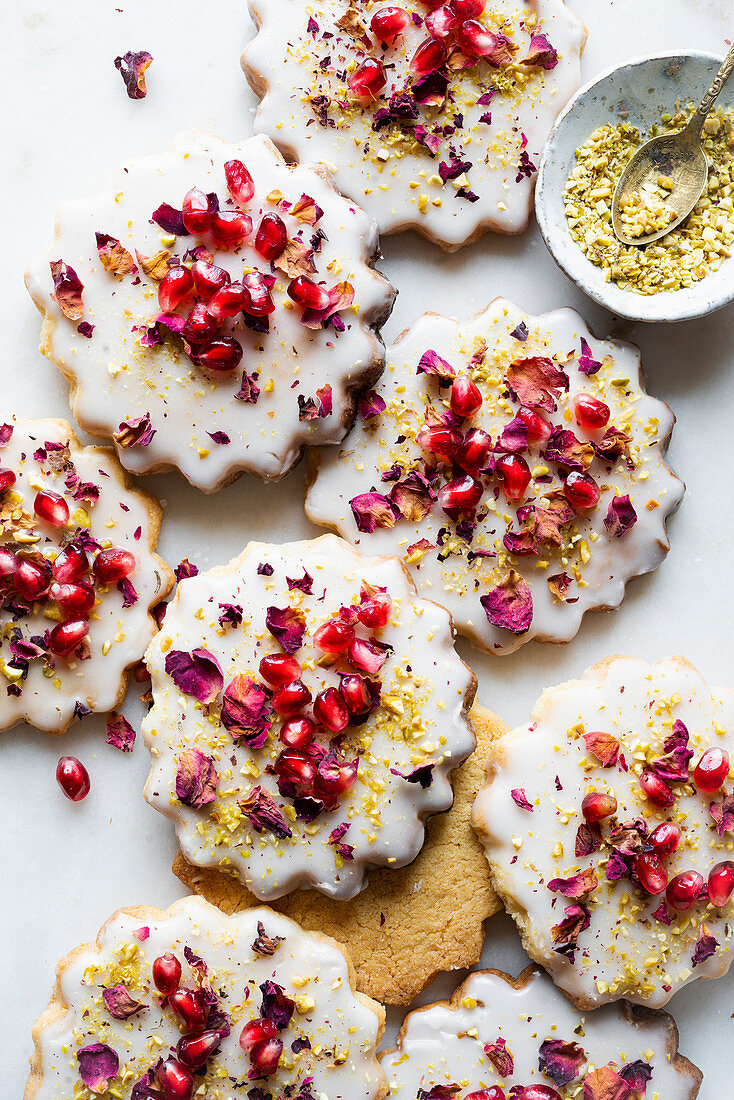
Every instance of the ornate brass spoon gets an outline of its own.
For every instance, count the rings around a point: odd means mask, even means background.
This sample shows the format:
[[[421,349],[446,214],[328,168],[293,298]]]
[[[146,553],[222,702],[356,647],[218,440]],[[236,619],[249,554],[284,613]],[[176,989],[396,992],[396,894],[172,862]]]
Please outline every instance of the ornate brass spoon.
[[[734,69],[734,47],[732,47],[712,83],[685,128],[676,133],[653,138],[638,149],[627,164],[617,184],[612,201],[612,225],[616,236],[622,244],[640,246],[656,241],[669,233],[683,222],[692,211],[702,194],[707,182],[708,170],[707,158],[702,147],[702,132],[710,110]],[[622,220],[622,197],[640,195],[643,187],[658,189],[660,176],[665,179],[668,192],[665,207],[673,216],[664,226],[644,235],[630,237]]]

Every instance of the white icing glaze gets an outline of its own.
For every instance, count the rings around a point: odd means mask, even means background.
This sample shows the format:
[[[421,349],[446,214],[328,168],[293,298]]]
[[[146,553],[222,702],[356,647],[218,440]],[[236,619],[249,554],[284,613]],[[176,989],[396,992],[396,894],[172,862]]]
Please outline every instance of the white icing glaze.
[[[452,791],[449,775],[473,750],[475,742],[465,714],[475,679],[454,651],[450,615],[436,604],[415,598],[415,588],[396,558],[364,558],[340,539],[330,535],[312,541],[275,546],[253,543],[233,563],[180,583],[162,630],[147,652],[155,703],[143,726],[143,736],[153,758],[145,796],[149,803],[174,821],[183,854],[196,865],[221,868],[239,877],[256,896],[268,901],[306,884],[334,897],[349,898],[365,887],[368,866],[403,867],[418,855],[424,841],[424,817],[451,807]],[[381,702],[365,724],[352,729],[343,754],[348,761],[359,753],[358,777],[334,811],[320,814],[311,825],[296,818],[290,802],[279,795],[275,776],[264,771],[280,750],[275,723],[263,748],[257,751],[234,741],[217,719],[206,719],[198,702],[178,690],[164,670],[166,652],[206,647],[220,662],[226,686],[235,674],[245,673],[262,683],[257,664],[265,654],[282,652],[264,624],[268,606],[301,608],[307,622],[303,646],[295,655],[304,666],[303,678],[314,698],[325,686],[338,686],[342,662],[329,669],[313,663],[321,655],[311,642],[313,630],[344,606],[358,600],[362,580],[386,588],[393,601],[390,622],[374,635],[395,648],[377,675],[382,684]],[[180,750],[195,747],[213,758],[220,780],[216,802],[198,811],[181,804],[174,793]],[[285,811],[293,837],[279,840],[269,832],[256,833],[237,805],[256,783],[266,788]],[[226,602],[243,607],[244,626],[221,628],[218,623],[219,605]],[[354,848],[352,862],[339,859],[329,834],[344,823],[351,826],[342,840]],[[428,788],[394,774],[391,769],[407,774],[425,763],[435,764]],[[313,595],[287,590],[286,577],[301,578],[305,569],[313,578]],[[257,575],[259,562],[273,565],[272,577]],[[219,825],[208,814],[212,809],[220,819]],[[326,745],[328,736],[325,731],[317,738]]]
[[[352,993],[346,957],[335,941],[302,931],[297,924],[268,909],[252,909],[229,917],[198,897],[179,901],[168,910],[120,910],[102,929],[97,944],[78,949],[61,965],[60,994],[68,1009],[41,1029],[38,1040],[42,1077],[33,1100],[65,1100],[90,1095],[82,1085],[76,1051],[102,1041],[119,1055],[120,1074],[110,1082],[116,1096],[128,1100],[134,1082],[174,1048],[182,1033],[173,1012],[161,1004],[150,975],[154,958],[172,951],[183,965],[182,986],[195,989],[193,970],[183,959],[184,945],[204,960],[214,992],[222,991],[221,1008],[231,1016],[231,1033],[208,1063],[206,1077],[197,1077],[197,1087],[205,1089],[207,1100],[232,1100],[254,1087],[274,1088],[278,1095],[291,1084],[295,1094],[306,1078],[313,1077],[313,1096],[373,1100],[382,1092],[382,1075],[374,1054],[380,1029],[379,1006]],[[261,982],[274,980],[297,1005],[290,1026],[280,1034],[285,1048],[276,1076],[249,1081],[250,1058],[237,1041],[244,1025],[259,1014]],[[111,1017],[102,1000],[102,989],[120,983],[147,1008],[123,1021]],[[252,945],[258,935],[258,921],[270,937],[284,937],[271,957],[253,952]],[[289,1045],[297,1038],[309,1037],[312,1048],[293,1055]],[[134,933],[149,927],[149,937],[141,941]]]
[[[396,1050],[387,1052],[380,1061],[388,1079],[389,1095],[400,1100],[414,1100],[420,1089],[427,1091],[434,1085],[460,1085],[456,1100],[476,1090],[498,1085],[506,1090],[535,1083],[553,1088],[552,1079],[539,1069],[539,1049],[545,1040],[577,1043],[588,1058],[575,1081],[558,1090],[564,1098],[580,1097],[585,1079],[595,1069],[612,1064],[618,1072],[625,1065],[641,1059],[653,1070],[645,1093],[647,1100],[687,1100],[697,1094],[697,1073],[687,1062],[673,1063],[675,1033],[669,1016],[648,1014],[640,1026],[630,1006],[606,1007],[585,1017],[567,1001],[541,972],[531,972],[529,980],[516,989],[504,975],[489,971],[473,973],[460,989],[461,1001],[453,1008],[442,1002],[408,1014]],[[501,1037],[514,1059],[514,1072],[502,1078],[484,1052],[484,1045],[496,1043]]]
[[[734,692],[710,688],[687,662],[675,658],[651,666],[632,658],[615,658],[588,671],[583,678],[546,691],[533,711],[530,725],[514,730],[498,744],[491,758],[489,778],[474,804],[474,823],[482,836],[496,885],[523,927],[526,949],[547,968],[556,984],[578,1002],[589,1007],[622,997],[659,1008],[679,989],[697,978],[713,978],[725,973],[731,963],[732,903],[719,910],[702,901],[674,918],[670,928],[650,916],[664,898],[645,895],[625,877],[609,884],[600,860],[609,850],[575,858],[575,833],[582,820],[581,802],[587,791],[611,791],[617,799],[619,823],[643,816],[652,830],[661,820],[675,820],[685,832],[679,849],[665,862],[670,879],[685,870],[697,870],[705,881],[713,864],[731,858],[734,842],[730,832],[719,838],[708,810],[709,802],[721,795],[701,795],[692,784],[674,785],[679,796],[671,811],[657,810],[643,795],[637,780],[645,760],[659,756],[675,720],[682,720],[690,733],[691,769],[708,746],[723,746],[734,752]],[[564,906],[573,903],[544,885],[553,878],[570,876],[589,866],[597,869],[600,884],[585,901],[591,912],[590,927],[579,936],[575,963],[554,950],[550,928],[562,919]],[[600,730],[619,739],[630,771],[602,767],[576,730],[580,725],[587,732]],[[692,968],[692,957],[703,923],[719,943],[714,955]],[[534,811],[519,809],[509,792],[522,787]],[[563,790],[555,789],[557,775]]]
[[[585,38],[583,26],[559,0],[498,0],[489,4],[482,21],[494,31],[503,30],[517,46],[516,61],[526,57],[531,34],[519,24],[537,16],[536,28],[546,35],[561,57],[551,71],[514,64],[508,91],[495,94],[489,106],[476,103],[501,72],[483,64],[452,75],[450,85],[453,101],[447,108],[421,108],[418,122],[428,127],[453,123],[456,113],[463,115],[463,126],[454,140],[443,142],[435,159],[410,136],[404,139],[398,129],[372,130],[375,111],[386,107],[392,93],[411,83],[409,63],[418,45],[429,37],[424,27],[409,26],[397,44],[384,52],[373,39],[369,50],[336,25],[351,5],[345,0],[250,0],[250,8],[261,29],[244,54],[243,64],[258,94],[265,90],[254,127],[301,160],[314,159],[334,166],[336,184],[375,217],[383,234],[413,228],[453,251],[486,227],[505,233],[520,233],[528,224],[535,172],[516,180],[525,134],[529,159],[535,167],[553,122],[580,82],[580,56]],[[372,108],[343,107],[354,102],[338,73],[350,72],[365,55],[385,60],[388,82]],[[450,144],[462,161],[473,162],[468,174],[442,184],[438,163],[451,161]],[[308,97],[325,95],[341,104],[326,109],[332,125],[321,126]],[[384,5],[378,0],[351,0],[367,29],[373,13]],[[414,0],[407,0],[400,6],[423,18],[429,9]],[[479,199],[473,202],[456,195],[463,182]],[[307,33],[309,16],[316,20],[322,33]],[[490,111],[492,123],[479,122]],[[328,58],[325,70],[317,67]]]
[[[103,546],[121,547],[135,554],[137,568],[129,578],[140,597],[134,605],[123,609],[123,597],[116,587],[96,587],[98,602],[89,619],[89,660],[38,657],[30,661],[27,678],[20,680],[21,696],[7,695],[7,686],[18,678],[8,666],[14,660],[10,648],[10,632],[13,625],[19,628],[23,639],[42,636],[68,614],[53,618],[43,612],[58,610],[56,603],[34,604],[35,613],[14,623],[9,613],[0,611],[0,731],[24,720],[43,731],[60,732],[71,722],[77,702],[96,712],[107,712],[117,705],[125,670],[140,659],[157,628],[148,609],[167,594],[173,579],[169,569],[151,549],[157,535],[157,506],[149,496],[123,488],[123,473],[111,451],[81,446],[65,420],[15,420],[10,442],[0,450],[0,467],[13,469],[17,478],[11,494],[0,495],[0,545],[39,552],[51,563],[62,544],[79,528],[84,528]],[[47,462],[43,468],[32,455],[48,441],[69,443],[71,458],[81,482],[91,482],[100,489],[97,503],[73,499],[73,492],[65,486],[65,473],[52,470]],[[67,525],[58,529],[34,517],[34,498],[41,487],[65,496],[71,514]]]
[[[638,352],[632,345],[596,340],[577,313],[567,308],[534,318],[506,300],[497,299],[485,310],[464,323],[431,313],[422,316],[388,352],[386,372],[377,390],[388,405],[385,412],[367,422],[358,421],[340,453],[322,453],[318,474],[307,495],[306,512],[314,522],[334,528],[366,553],[400,554],[410,569],[421,596],[436,599],[450,610],[458,631],[489,652],[510,652],[533,637],[542,641],[567,641],[575,635],[586,610],[619,606],[629,579],[657,568],[668,550],[665,519],[678,506],[684,487],[665,464],[662,457],[674,420],[668,406],[644,393]],[[589,472],[600,482],[601,499],[592,512],[578,515],[571,527],[573,542],[562,551],[527,557],[507,553],[501,540],[509,528],[517,529],[517,504],[507,503],[502,492],[494,502],[490,477],[480,506],[491,509],[479,523],[471,544],[455,536],[448,541],[454,552],[442,564],[436,555],[439,531],[455,529],[438,504],[419,522],[400,519],[392,529],[377,527],[373,533],[359,533],[349,500],[373,488],[385,495],[391,488],[379,478],[397,460],[409,469],[424,458],[415,440],[428,401],[441,408],[435,378],[415,371],[426,349],[433,349],[461,373],[483,341],[488,347],[485,363],[495,380],[474,376],[485,400],[481,409],[464,427],[483,427],[495,443],[501,430],[516,414],[520,403],[503,398],[505,373],[512,362],[532,356],[555,357],[569,379],[569,391],[558,398],[559,411],[547,417],[553,424],[573,430],[580,440],[597,440],[602,434],[588,435],[574,421],[572,409],[574,395],[584,392],[604,401],[611,410],[610,425],[623,428],[632,438],[630,452],[635,468],[631,470],[622,458],[607,475],[607,466],[595,458]],[[510,566],[526,581],[532,595],[533,617],[529,629],[519,636],[489,622],[479,599],[502,580]],[[603,522],[613,496],[629,494],[638,521],[621,539],[609,536]],[[527,454],[530,469],[552,473],[552,484],[531,481],[523,506],[559,484],[555,463],[544,463],[535,444]],[[589,378],[580,372],[576,360],[583,337],[602,368]],[[572,577],[565,603],[552,594],[546,578],[564,571]],[[523,322],[528,328],[529,338],[522,343],[510,335]],[[434,547],[422,556],[409,548],[426,538]],[[467,551],[488,550],[493,556],[466,560]],[[620,378],[630,380],[626,387],[613,384]]]
[[[214,491],[244,470],[272,480],[285,475],[306,445],[340,442],[350,421],[355,389],[364,384],[363,374],[380,372],[385,351],[373,328],[389,311],[394,291],[369,265],[377,248],[377,228],[367,215],[345,199],[311,166],[287,166],[267,138],[256,138],[234,145],[204,133],[181,134],[169,154],[137,161],[118,174],[108,195],[64,204],[58,211],[53,246],[34,261],[25,276],[31,295],[53,325],[47,350],[71,381],[74,416],[92,433],[110,438],[123,420],[149,414],[156,434],[148,446],[118,447],[122,464],[139,475],[172,466],[203,491]],[[132,255],[153,256],[163,245],[179,256],[202,241],[213,248],[210,237],[168,237],[150,218],[163,201],[178,209],[190,187],[218,194],[223,206],[228,196],[222,164],[231,159],[243,160],[254,180],[257,192],[246,208],[257,230],[262,212],[276,211],[273,192],[280,192],[293,205],[304,193],[317,201],[325,212],[315,228],[283,214],[291,238],[301,229],[306,243],[319,228],[327,234],[312,277],[330,288],[347,279],[355,289],[354,306],[342,315],[347,330],[337,336],[332,328],[311,330],[300,323],[301,311],[284,294],[289,280],[278,270],[269,335],[255,334],[238,321],[225,321],[221,334],[235,333],[245,353],[239,370],[215,379],[194,365],[173,341],[151,349],[141,346],[141,337],[159,314],[157,283],[140,272],[137,286],[134,275],[118,276],[104,270],[96,252],[95,231],[115,236]],[[60,258],[72,267],[83,283],[84,319],[96,326],[90,340],[77,333],[77,323],[63,317],[53,298],[49,261]],[[248,242],[233,251],[215,251],[215,262],[237,280],[248,267],[269,274],[270,266]],[[300,422],[297,396],[311,397],[328,382],[332,386],[333,414]],[[259,373],[260,397],[255,405],[234,399],[244,370]],[[223,431],[230,437],[230,445],[218,445],[208,434]]]

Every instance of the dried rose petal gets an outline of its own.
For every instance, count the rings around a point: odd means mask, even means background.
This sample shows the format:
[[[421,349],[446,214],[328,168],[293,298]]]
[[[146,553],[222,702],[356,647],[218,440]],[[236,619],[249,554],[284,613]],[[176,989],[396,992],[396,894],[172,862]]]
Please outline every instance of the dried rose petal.
[[[567,878],[554,878],[547,883],[547,890],[560,893],[566,897],[576,899],[586,896],[598,886],[598,878],[596,872],[593,868],[588,868],[575,875]]]
[[[724,796],[723,800],[709,802],[709,812],[715,823],[717,832],[720,837],[723,837],[726,832],[734,831],[734,793]]]
[[[111,711],[107,717],[106,724],[106,743],[126,753],[132,752],[136,737],[136,732],[129,722],[119,712]]]
[[[368,390],[361,394],[358,404],[358,414],[363,421],[367,421],[383,412],[387,407],[385,401],[373,390]]]
[[[431,786],[433,779],[433,771],[435,767],[435,762],[429,763],[417,766],[410,773],[402,773],[396,769],[390,768],[391,773],[405,780],[410,783],[419,784],[422,789],[427,789]]]
[[[584,1050],[574,1041],[551,1040],[545,1040],[541,1045],[539,1053],[539,1070],[552,1080],[555,1086],[562,1087],[578,1078],[587,1060]]]
[[[289,1025],[295,1009],[295,1002],[285,994],[284,988],[270,980],[259,985],[262,995],[261,1013],[262,1017],[269,1020],[278,1031],[285,1030]]]
[[[514,1059],[507,1047],[504,1039],[498,1038],[494,1044],[485,1044],[484,1049],[485,1055],[493,1065],[497,1073],[501,1078],[505,1078],[513,1074],[514,1070]]]
[[[511,569],[503,581],[488,593],[481,597],[480,601],[490,624],[519,635],[526,632],[532,623],[533,613],[533,604],[530,588],[521,576],[515,571]]]
[[[689,775],[689,765],[695,751],[689,747],[689,731],[682,721],[676,720],[671,734],[667,737],[663,745],[664,751],[663,755],[651,761],[650,766],[660,778],[669,783],[678,782],[687,782]]]
[[[392,528],[401,515],[399,509],[387,496],[374,492],[368,492],[356,496],[349,501],[358,530],[364,533],[373,533],[376,527]]]
[[[695,948],[692,957],[692,969],[714,955],[719,942],[709,931],[705,923],[701,925]]]
[[[531,357],[515,361],[507,371],[506,382],[514,393],[521,404],[551,412],[557,408],[555,398],[563,391],[567,391],[569,386],[568,376],[551,359],[544,357]]]
[[[300,578],[294,578],[286,577],[287,586],[289,591],[298,590],[306,594],[312,594],[313,577],[304,568],[304,575]]]
[[[631,503],[629,494],[615,496],[610,503],[604,520],[604,524],[610,537],[622,538],[632,528],[637,521],[637,514]]]
[[[214,432],[207,432],[207,433],[214,443],[218,445],[229,445],[231,441],[229,435],[222,431],[216,431]]]
[[[525,810],[533,812],[534,808],[526,797],[524,788],[518,788],[511,790],[511,796],[518,807]]]
[[[592,854],[600,850],[602,843],[602,838],[599,825],[596,823],[591,824],[584,822],[578,826],[575,841],[575,855],[578,859],[583,856]]]
[[[528,434],[527,425],[518,417],[514,417],[504,428],[497,442],[496,450],[508,453],[517,454],[528,448]]]
[[[578,357],[578,368],[580,372],[588,376],[594,375],[601,368],[602,363],[594,359],[588,342],[582,337],[581,340],[581,352]]]
[[[294,217],[301,222],[313,226],[323,217],[323,211],[312,197],[303,193],[301,197],[289,210],[290,215]]]
[[[424,353],[419,362],[416,371],[419,374],[423,373],[433,375],[447,381],[455,378],[456,372],[452,365],[440,356],[434,350],[430,349]]]
[[[134,52],[130,50],[123,55],[116,57],[114,63],[121,75],[130,99],[137,100],[143,99],[147,94],[147,89],[145,77],[145,72],[153,60],[152,55],[145,51]]]
[[[249,819],[256,832],[268,831],[278,838],[285,839],[292,836],[292,831],[288,825],[282,812],[272,795],[261,786],[257,786],[252,788],[239,804],[243,812]]]
[[[164,248],[149,256],[142,255],[136,248],[136,258],[141,269],[146,276],[157,282],[161,281],[170,269],[168,261],[171,256],[170,251]]]
[[[96,232],[96,242],[99,258],[103,268],[107,272],[119,275],[127,275],[137,270],[132,254],[115,238],[104,233]]]
[[[448,1085],[434,1085],[428,1090],[419,1088],[417,1092],[417,1100],[453,1100],[457,1093],[462,1091],[461,1085],[456,1084]]]
[[[74,321],[80,321],[83,316],[84,310],[82,295],[84,287],[75,271],[62,260],[50,261],[50,268],[53,280],[54,290],[52,297],[57,303],[63,315]]]
[[[145,447],[149,445],[156,433],[156,429],[151,427],[150,413],[146,412],[142,416],[122,421],[119,426],[118,431],[113,433],[114,441],[121,447],[125,449],[137,446]]]
[[[553,596],[560,601],[566,601],[568,589],[573,580],[566,572],[561,573],[552,575],[547,577],[547,583]]]
[[[104,1003],[110,1015],[119,1020],[127,1019],[146,1007],[146,1004],[134,998],[129,992],[124,985],[120,983],[112,987],[104,989],[102,995]]]
[[[532,35],[528,55],[520,62],[526,65],[537,66],[545,70],[552,70],[558,63],[558,54],[545,35],[538,33]],[[582,337],[582,347],[585,342]]]
[[[79,1064],[79,1075],[83,1083],[94,1093],[100,1095],[106,1091],[109,1083],[119,1072],[119,1057],[107,1044],[97,1043],[81,1049],[75,1054]]]
[[[604,1066],[590,1072],[584,1081],[583,1100],[629,1100],[630,1094],[630,1085],[610,1066]]]
[[[178,763],[175,788],[179,801],[192,808],[199,809],[215,800],[219,778],[211,758],[197,749],[182,750]]]
[[[260,395],[260,390],[256,383],[258,376],[257,372],[250,375],[243,371],[241,383],[239,391],[234,395],[235,399],[243,401],[243,403],[256,404]]]
[[[13,425],[6,423],[2,423],[0,426],[0,447],[6,447],[12,437],[14,429]]]
[[[305,630],[305,617],[302,611],[291,607],[281,608],[269,606],[266,613],[266,626],[279,643],[284,651],[289,654],[293,654],[301,647]]]
[[[578,439],[572,431],[565,429],[555,429],[549,439],[543,452],[543,457],[573,471],[583,472],[588,469],[594,458],[594,448],[592,444]]]
[[[600,441],[594,444],[594,448],[595,452],[600,459],[607,462],[614,461],[623,455],[631,442],[632,438],[629,434],[617,428],[612,425],[608,428]]]
[[[591,754],[606,768],[614,766],[617,762],[619,756],[620,744],[619,740],[610,734],[599,731],[593,731],[583,735],[587,750]]]
[[[182,692],[197,699],[201,704],[211,704],[223,688],[223,673],[217,660],[207,649],[196,649],[189,653],[173,649],[167,653],[165,661],[165,671]]]
[[[590,926],[590,912],[584,904],[580,903],[564,907],[564,917],[562,921],[552,927],[551,932],[551,938],[556,952],[568,955],[573,958],[579,935]]]
[[[151,216],[152,221],[160,227],[166,233],[176,236],[188,236],[189,234],[183,222],[183,214],[182,210],[172,207],[169,203],[162,203],[153,213]]]
[[[271,706],[266,692],[247,675],[242,674],[235,677],[224,691],[221,719],[222,723],[235,740],[242,739],[251,749],[259,749],[266,743],[271,725]]]
[[[646,1093],[646,1087],[652,1075],[652,1069],[650,1065],[639,1059],[635,1061],[627,1064],[620,1070],[620,1075],[625,1082],[630,1086],[632,1090],[627,1100],[644,1100]]]
[[[390,499],[398,509],[401,515],[410,522],[420,522],[431,510],[432,506],[437,499],[437,495],[425,477],[416,471],[411,471],[404,479],[393,486],[390,493]]]
[[[284,942],[284,937],[275,936],[271,937],[267,934],[264,926],[262,922],[258,920],[257,929],[257,937],[252,945],[252,950],[256,953],[265,956],[273,956],[281,943]]]

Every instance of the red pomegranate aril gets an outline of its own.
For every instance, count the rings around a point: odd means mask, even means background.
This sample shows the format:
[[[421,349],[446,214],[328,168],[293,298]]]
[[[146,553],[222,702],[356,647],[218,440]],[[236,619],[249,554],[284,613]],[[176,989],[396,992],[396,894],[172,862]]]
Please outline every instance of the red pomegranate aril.
[[[325,623],[316,630],[313,637],[314,645],[321,651],[332,654],[338,654],[346,651],[354,638],[355,632],[352,626],[338,620],[333,620]]]
[[[286,226],[278,214],[271,212],[264,215],[258,228],[255,240],[255,250],[264,258],[269,261],[277,259],[285,249],[288,240]]]
[[[169,995],[168,1003],[182,1026],[189,1031],[201,1032],[205,1026],[210,1013],[210,1008],[205,999],[204,995],[198,990],[193,990],[186,988],[179,988]]]
[[[37,517],[55,528],[65,526],[69,518],[69,507],[64,497],[50,490],[42,490],[37,493],[34,503],[34,511]]]
[[[553,429],[550,423],[541,415],[532,409],[525,407],[521,407],[517,415],[520,420],[525,424],[527,431],[528,444],[532,444],[545,443],[549,439]]]
[[[273,769],[277,777],[279,791],[283,797],[293,798],[303,794],[311,794],[317,773],[317,764],[300,750],[287,748],[281,751],[274,764]]]
[[[19,559],[13,580],[14,586],[21,597],[31,603],[47,594],[51,579],[50,571],[45,563],[41,564],[34,561]]]
[[[239,365],[242,359],[243,351],[242,347],[236,339],[229,337],[217,337],[201,347],[196,353],[192,360],[199,366],[215,374],[228,373],[235,370]]]
[[[266,316],[274,312],[275,308],[267,282],[260,272],[252,272],[243,276],[242,282],[248,297],[245,307],[245,311],[254,316]]]
[[[555,1088],[542,1084],[532,1084],[521,1089],[513,1094],[513,1100],[562,1100],[561,1095]],[[500,1091],[499,1095],[503,1097],[505,1093]],[[494,1100],[494,1097],[490,1097],[489,1100]]]
[[[78,582],[89,570],[89,560],[85,551],[80,547],[70,544],[58,554],[52,566],[53,577],[60,583],[71,583]]]
[[[467,1094],[463,1100],[506,1100],[506,1093],[500,1086],[494,1085],[484,1089]]]
[[[410,71],[416,78],[422,78],[441,68],[447,59],[447,53],[446,48],[440,40],[431,38],[419,45],[410,62]]]
[[[595,506],[600,498],[600,490],[594,478],[588,474],[572,471],[566,477],[563,488],[566,499],[575,512],[585,511]]]
[[[208,302],[217,291],[230,283],[231,277],[225,269],[202,260],[196,260],[192,266],[191,271],[195,292],[204,302]]]
[[[478,58],[486,56],[492,52],[497,42],[496,36],[481,23],[474,19],[467,19],[456,29],[456,39],[461,48],[469,57]]]
[[[339,690],[332,686],[327,688],[316,696],[313,706],[314,716],[318,722],[329,730],[336,733],[346,728],[349,721],[349,712],[345,701]]]
[[[170,269],[158,285],[158,301],[161,309],[165,312],[172,313],[192,291],[194,286],[192,274],[188,268],[181,265]]]
[[[211,215],[208,197],[205,193],[196,188],[192,188],[185,195],[182,206],[182,215],[185,228],[192,234],[197,235],[206,233],[211,227]]]
[[[350,90],[358,99],[367,102],[376,98],[387,83],[386,69],[380,60],[368,57],[361,62],[349,77],[347,82]]]
[[[193,1073],[172,1056],[163,1061],[159,1062],[155,1072],[155,1078],[161,1089],[165,1100],[191,1100],[194,1091],[195,1081]]]
[[[14,576],[19,564],[17,556],[6,547],[0,546],[0,582]]]
[[[73,619],[57,625],[50,633],[48,643],[49,649],[55,656],[68,657],[81,645],[88,632],[89,626],[87,619]]]
[[[179,987],[182,971],[181,963],[174,954],[168,952],[154,960],[152,967],[153,980],[157,990],[164,996],[171,996]]]
[[[674,852],[678,848],[681,838],[681,831],[678,825],[672,822],[663,822],[654,829],[649,838],[649,842],[652,846],[656,854],[661,858],[666,858]]]
[[[711,903],[715,906],[720,908],[726,905],[734,892],[734,861],[724,861],[715,865],[708,874],[708,896]]]
[[[460,20],[452,4],[444,4],[434,9],[425,19],[426,28],[433,38],[441,40],[449,39],[458,25]]]
[[[473,473],[479,472],[486,467],[492,447],[491,437],[481,429],[474,429],[467,433],[456,454],[455,459],[456,463],[463,469]]]
[[[50,590],[50,597],[66,611],[78,614],[86,614],[94,607],[95,599],[94,589],[88,583],[76,584],[66,584],[52,583]]]
[[[235,159],[225,162],[224,167],[226,181],[230,196],[237,202],[244,204],[248,203],[254,197],[255,187],[253,179],[245,165],[240,160]]]
[[[263,656],[259,664],[259,671],[265,681],[272,687],[278,687],[290,682],[299,680],[302,672],[301,665],[295,657],[283,654]]]
[[[617,808],[617,799],[612,795],[601,792],[591,792],[584,797],[582,804],[582,814],[587,822],[598,822],[610,816],[616,812]]]
[[[129,576],[136,570],[136,557],[129,551],[123,548],[110,548],[100,552],[94,561],[93,570],[95,576],[100,583],[107,585],[114,583]]]
[[[314,722],[306,716],[299,716],[288,719],[284,722],[279,732],[279,737],[282,743],[291,748],[299,749],[312,742],[315,736],[316,728]]]
[[[222,1037],[219,1031],[209,1030],[198,1035],[181,1037],[177,1045],[177,1056],[181,1063],[190,1068],[195,1069],[202,1068],[222,1043]]]
[[[324,803],[328,809],[334,808],[342,795],[346,793],[353,785],[357,776],[357,762],[349,764],[340,764],[335,762],[326,767],[321,767],[315,779],[315,793]]]
[[[531,471],[525,459],[518,455],[503,455],[497,461],[495,468],[496,477],[500,484],[507,500],[511,502],[516,502],[524,498],[531,479]]]
[[[241,282],[232,282],[218,290],[210,300],[207,307],[210,315],[218,322],[235,316],[242,311],[249,300],[249,296]]]
[[[329,295],[326,290],[305,276],[299,276],[290,283],[287,292],[289,297],[295,302],[305,308],[312,309],[317,311],[325,309],[329,304]]]
[[[646,797],[655,805],[661,808],[668,808],[675,803],[675,795],[669,785],[650,769],[645,769],[642,773],[639,780],[640,786]]]
[[[465,418],[473,416],[482,407],[482,396],[480,390],[469,376],[465,374],[460,374],[453,381],[450,398],[450,408],[458,416]]]
[[[311,702],[311,692],[301,680],[295,680],[277,688],[273,696],[272,703],[276,713],[288,717],[293,716]]]
[[[263,1018],[259,1018],[250,1021],[244,1025],[239,1038],[239,1043],[243,1050],[249,1052],[258,1044],[277,1037],[277,1030],[270,1020]]]
[[[12,488],[16,481],[16,476],[13,470],[5,468],[0,468],[0,493],[9,488]]]
[[[56,779],[66,797],[72,801],[77,802],[83,800],[88,794],[90,790],[90,778],[85,766],[77,758],[70,756],[64,756],[59,759],[56,769]]]
[[[416,436],[416,442],[420,448],[449,462],[453,462],[462,441],[459,434],[451,428],[438,425],[433,426],[423,425]]]
[[[272,1076],[277,1070],[283,1048],[282,1040],[277,1039],[270,1039],[258,1044],[250,1050],[250,1058],[252,1065],[252,1071],[255,1076],[263,1077]]]
[[[395,6],[387,6],[379,9],[371,18],[371,27],[376,38],[385,45],[391,46],[410,24],[410,15],[403,8]]]
[[[454,479],[441,488],[438,494],[438,501],[441,508],[452,518],[457,514],[470,512],[474,510],[481,499],[483,492],[483,485],[477,480],[468,474]]]
[[[240,244],[251,234],[253,226],[252,220],[248,215],[235,211],[220,211],[212,214],[212,233],[216,242],[222,246],[236,246]]]
[[[697,871],[685,871],[674,877],[668,885],[666,891],[666,898],[669,905],[677,911],[688,911],[698,899],[704,887],[703,877]]]
[[[204,303],[198,301],[190,311],[187,317],[181,333],[182,338],[192,345],[198,345],[212,339],[217,331],[217,324]]]
[[[575,419],[579,426],[589,433],[599,430],[608,424],[610,417],[610,409],[605,403],[586,394],[578,394],[573,401]]]
[[[384,627],[389,621],[392,605],[391,597],[385,592],[377,592],[357,608],[357,618],[364,625],[371,629],[379,629]]]
[[[355,637],[349,648],[348,657],[352,666],[371,675],[378,673],[386,659],[386,651],[381,649],[369,640]]]
[[[356,674],[348,674],[341,677],[340,691],[344,699],[351,718],[359,718],[371,711],[373,704],[373,699],[368,682],[363,676]]]
[[[656,855],[643,853],[635,856],[634,869],[641,886],[649,894],[655,896],[663,892],[668,882],[667,872],[662,862]]]
[[[451,5],[455,10],[458,16],[463,20],[478,18],[484,11],[486,7],[486,0],[451,0]]]
[[[693,772],[693,781],[698,790],[704,793],[714,793],[722,787],[728,775],[730,764],[729,754],[726,750],[718,747],[714,747],[706,750],[701,757]]]

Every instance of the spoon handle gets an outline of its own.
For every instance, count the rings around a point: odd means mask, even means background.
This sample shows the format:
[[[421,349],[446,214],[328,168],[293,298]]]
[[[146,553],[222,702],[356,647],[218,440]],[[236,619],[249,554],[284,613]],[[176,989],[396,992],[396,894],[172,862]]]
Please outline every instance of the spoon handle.
[[[687,127],[689,131],[700,133],[711,108],[734,70],[734,46],[732,46],[717,73],[715,78],[696,109]]]

